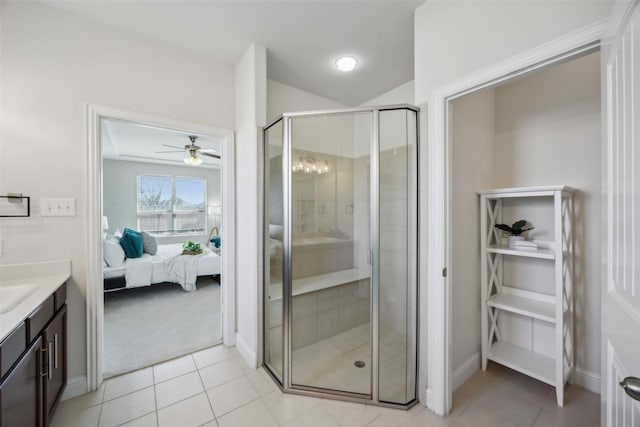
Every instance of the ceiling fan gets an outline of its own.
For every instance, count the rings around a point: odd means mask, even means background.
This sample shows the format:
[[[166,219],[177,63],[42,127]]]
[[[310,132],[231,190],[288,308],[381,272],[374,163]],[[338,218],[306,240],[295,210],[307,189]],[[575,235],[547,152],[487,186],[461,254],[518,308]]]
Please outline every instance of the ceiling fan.
[[[163,144],[163,146],[176,149],[176,150],[156,152],[157,153],[167,153],[180,152],[184,151],[188,154],[183,160],[186,164],[194,166],[200,165],[202,163],[202,159],[198,155],[210,157],[220,159],[220,155],[218,154],[218,150],[211,148],[203,148],[195,144],[198,136],[192,135],[188,135],[191,143],[184,146],[185,147],[180,147]]]

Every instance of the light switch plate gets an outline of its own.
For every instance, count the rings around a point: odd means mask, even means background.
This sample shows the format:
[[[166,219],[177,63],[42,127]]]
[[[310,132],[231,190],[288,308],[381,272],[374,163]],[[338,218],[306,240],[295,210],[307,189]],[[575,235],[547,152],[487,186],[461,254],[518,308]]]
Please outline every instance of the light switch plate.
[[[41,216],[76,216],[76,198],[41,198],[40,200]]]

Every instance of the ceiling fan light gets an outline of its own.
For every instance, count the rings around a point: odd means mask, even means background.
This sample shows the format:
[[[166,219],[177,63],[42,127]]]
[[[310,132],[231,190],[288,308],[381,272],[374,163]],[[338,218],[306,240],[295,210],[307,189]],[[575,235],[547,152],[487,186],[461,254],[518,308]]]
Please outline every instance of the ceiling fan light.
[[[190,155],[186,157],[182,160],[188,165],[195,166],[201,165],[203,161],[202,159],[198,157],[193,155]]]

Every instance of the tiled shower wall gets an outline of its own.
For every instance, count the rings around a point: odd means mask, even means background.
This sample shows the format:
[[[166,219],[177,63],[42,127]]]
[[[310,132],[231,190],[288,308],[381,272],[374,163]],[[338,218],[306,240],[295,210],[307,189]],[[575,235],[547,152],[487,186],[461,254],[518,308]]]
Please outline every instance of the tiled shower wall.
[[[369,322],[369,309],[370,305],[369,280],[365,279],[321,290],[294,296],[292,303],[292,350],[298,349],[339,334],[355,327]],[[274,319],[269,326],[271,336],[281,336],[283,331],[280,319]],[[282,299],[269,302],[271,310],[282,311]],[[280,354],[281,344],[274,343],[270,353],[274,359]]]

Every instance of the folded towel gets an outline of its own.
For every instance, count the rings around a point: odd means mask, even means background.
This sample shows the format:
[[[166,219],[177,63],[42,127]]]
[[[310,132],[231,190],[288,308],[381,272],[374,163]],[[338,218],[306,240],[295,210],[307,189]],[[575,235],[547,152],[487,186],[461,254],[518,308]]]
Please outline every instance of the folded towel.
[[[538,247],[539,246],[535,243],[536,242],[523,240],[524,241],[515,241],[514,244],[514,248],[518,250],[520,250],[537,251]]]

